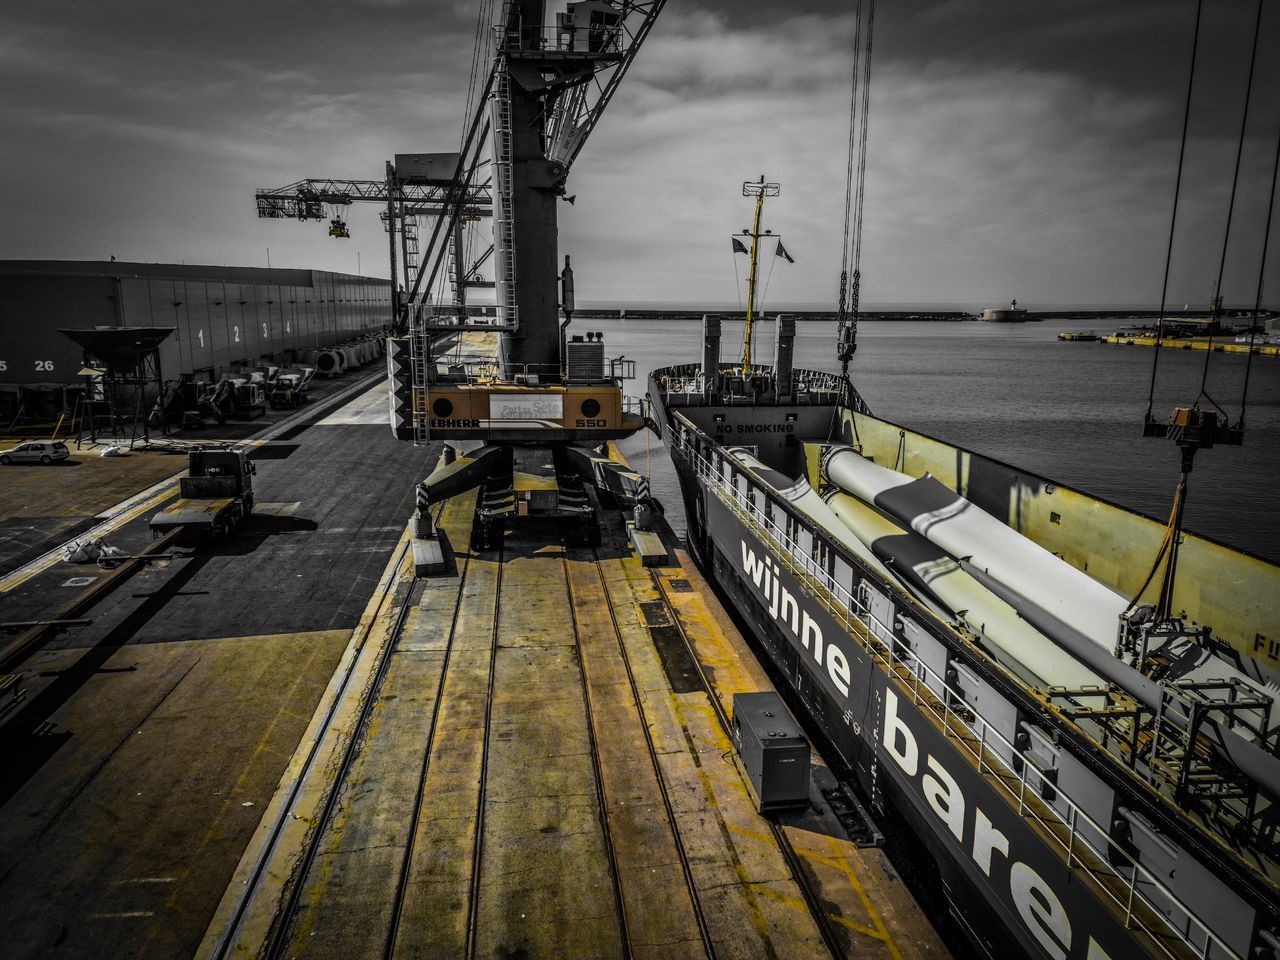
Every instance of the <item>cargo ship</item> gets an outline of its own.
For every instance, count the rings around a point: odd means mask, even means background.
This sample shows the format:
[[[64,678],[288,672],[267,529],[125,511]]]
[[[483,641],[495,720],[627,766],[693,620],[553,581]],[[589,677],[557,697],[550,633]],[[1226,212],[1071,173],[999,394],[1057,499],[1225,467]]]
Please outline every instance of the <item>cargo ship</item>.
[[[1280,871],[1276,800],[1280,793],[1278,652],[1280,567],[1207,538],[1180,531],[1176,579],[1160,616],[1156,587],[1169,530],[1163,522],[874,415],[845,377],[793,366],[794,320],[778,317],[773,364],[723,364],[719,318],[705,317],[702,361],[653,370],[647,391],[680,483],[691,549],[875,810],[903,818],[936,859],[953,910],[994,953],[1005,939],[1034,957],[1251,957],[1280,955]]]
[[[937,869],[952,915],[985,954],[1045,958],[1280,958],[1280,566],[1182,529],[1187,476],[1197,449],[1240,442],[1240,426],[1192,404],[1166,422],[1147,415],[1142,434],[1178,442],[1184,471],[1169,521],[1158,520],[872,413],[847,372],[855,348],[859,270],[853,260],[853,310],[846,310],[847,257],[834,342],[842,373],[796,367],[794,318],[778,315],[771,363],[752,357],[753,327],[759,326],[756,291],[763,203],[781,189],[763,178],[742,184],[755,206],[754,227],[733,238],[735,251],[751,258],[743,342],[733,362],[722,360],[722,318],[704,316],[701,358],[652,371],[647,385],[651,409],[679,478],[691,551],[772,666],[779,686],[874,812],[903,825]],[[865,143],[851,122],[846,228],[859,242]]]

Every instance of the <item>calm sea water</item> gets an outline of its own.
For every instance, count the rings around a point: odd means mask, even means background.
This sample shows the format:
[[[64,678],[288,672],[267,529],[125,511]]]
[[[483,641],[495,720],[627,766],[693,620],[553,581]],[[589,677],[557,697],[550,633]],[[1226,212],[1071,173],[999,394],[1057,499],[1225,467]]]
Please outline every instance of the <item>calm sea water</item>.
[[[1063,320],[1007,325],[972,322],[867,322],[860,326],[858,351],[850,369],[854,382],[878,416],[999,459],[1147,514],[1167,518],[1178,477],[1179,451],[1172,442],[1140,438],[1147,398],[1153,352],[1151,348],[1057,341],[1056,334],[1067,329],[1110,333],[1120,322]],[[1191,530],[1280,563],[1280,359],[1255,356],[1251,375],[1244,447],[1217,447],[1199,452],[1191,479],[1186,524]],[[574,330],[602,329],[608,355],[635,359],[639,378],[628,390],[639,394],[651,368],[699,359],[700,321],[577,320]],[[1159,419],[1196,398],[1199,391],[1205,353],[1161,349],[1154,410]],[[684,522],[677,485],[665,452],[655,439],[637,435],[622,447],[640,471],[649,464],[653,487],[674,527],[683,533]],[[1210,362],[1207,392],[1234,419],[1238,416],[1246,356],[1213,353]],[[833,327],[822,323],[798,323],[796,365],[835,371]],[[740,349],[741,326],[725,323],[723,357],[730,360]],[[771,322],[753,348],[761,359],[773,356]]]

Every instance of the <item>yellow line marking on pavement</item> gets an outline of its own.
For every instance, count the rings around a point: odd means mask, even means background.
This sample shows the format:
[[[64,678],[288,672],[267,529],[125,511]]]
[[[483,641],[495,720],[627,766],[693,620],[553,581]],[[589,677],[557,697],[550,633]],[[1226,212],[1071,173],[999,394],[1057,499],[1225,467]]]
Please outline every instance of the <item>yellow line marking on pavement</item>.
[[[848,928],[871,938],[887,942],[885,935],[880,932],[855,921],[850,920],[838,914],[828,913],[828,918]]]
[[[750,889],[781,904],[806,914],[810,913],[808,905],[805,901],[776,890],[764,883],[753,883],[747,884]]]
[[[864,888],[841,853],[839,845],[834,838],[828,838],[828,842],[833,852],[841,860],[838,868],[848,879],[851,885],[859,897],[879,934],[878,938],[883,940],[893,960],[903,960],[902,955],[887,927],[872,903]]]
[[[110,912],[96,913],[89,915],[94,919],[121,918],[146,918],[154,916],[154,911],[123,911],[121,912]]]
[[[171,496],[179,484],[175,477],[155,485],[160,489],[137,505],[93,528],[81,536],[72,539],[99,538],[116,530],[145,513],[154,509]],[[59,545],[28,565],[0,580],[0,593],[7,592],[17,587],[61,561],[64,545]]]
[[[727,824],[728,829],[735,833],[754,840],[767,844],[774,844],[774,839],[772,835],[751,830],[748,828],[733,824]]]

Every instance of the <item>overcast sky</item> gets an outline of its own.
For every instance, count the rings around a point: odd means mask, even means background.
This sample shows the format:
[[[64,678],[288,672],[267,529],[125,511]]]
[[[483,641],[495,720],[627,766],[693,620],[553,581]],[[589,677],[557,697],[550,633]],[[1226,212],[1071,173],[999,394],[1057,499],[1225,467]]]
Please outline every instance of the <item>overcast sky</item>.
[[[461,131],[477,4],[458,0],[175,3],[171,0],[45,0],[0,12],[0,163],[5,209],[0,258],[107,259],[265,265],[269,246],[273,265],[356,271],[386,276],[386,242],[372,206],[351,212],[351,240],[330,239],[323,224],[256,220],[252,190],[314,176],[377,178],[394,152],[456,149]],[[1153,304],[1160,294],[1195,0],[880,0],[877,10],[865,230],[865,303]],[[767,225],[784,235],[797,264],[777,263],[768,295],[772,305],[831,302],[838,280],[852,25],[848,3],[813,0],[671,0],[569,179],[576,206],[561,205],[561,252],[574,254],[579,301],[736,301],[729,235],[749,222],[740,182],[763,173],[783,186],[767,210]],[[1210,0],[1206,14],[1170,302],[1207,302],[1216,277],[1256,0]],[[1224,293],[1231,302],[1252,302],[1280,104],[1280,9],[1268,4]],[[1271,301],[1280,289],[1280,237],[1270,256]]]

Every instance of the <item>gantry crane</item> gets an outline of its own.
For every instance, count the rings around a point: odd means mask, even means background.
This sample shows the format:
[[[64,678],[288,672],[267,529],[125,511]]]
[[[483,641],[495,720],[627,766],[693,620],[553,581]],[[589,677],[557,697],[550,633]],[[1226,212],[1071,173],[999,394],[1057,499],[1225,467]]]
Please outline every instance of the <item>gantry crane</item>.
[[[359,180],[310,177],[279,188],[261,188],[255,193],[259,218],[329,221],[331,237],[349,238],[344,209],[356,202],[367,202],[386,206],[380,215],[388,231],[392,286],[392,325],[403,326],[410,303],[400,303],[397,260],[404,265],[405,286],[417,272],[417,217],[440,218],[451,209],[451,192],[458,153],[437,154],[397,154],[394,163],[388,161],[384,180]],[[461,224],[466,221],[478,221],[492,216],[492,190],[487,181],[472,185],[459,197],[457,227],[451,234],[454,244],[452,253],[458,260],[458,277],[471,277],[477,265],[460,262],[463,254]],[[459,285],[455,294],[459,303],[465,303],[465,288]]]

